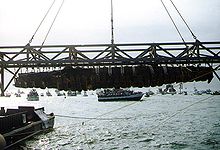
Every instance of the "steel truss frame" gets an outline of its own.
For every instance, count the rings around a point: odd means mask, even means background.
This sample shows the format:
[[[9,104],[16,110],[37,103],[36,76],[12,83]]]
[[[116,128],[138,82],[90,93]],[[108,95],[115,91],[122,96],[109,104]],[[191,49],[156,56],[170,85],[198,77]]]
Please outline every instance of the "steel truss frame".
[[[183,43],[179,42],[161,43],[138,43],[116,44],[98,44],[76,45],[56,45],[34,46],[29,45],[23,46],[0,46],[1,90],[2,96],[6,90],[18,73],[21,68],[28,68],[51,67],[61,67],[69,65],[77,67],[91,67],[123,65],[173,65],[208,64],[208,65],[220,63],[220,42],[200,42],[198,39],[194,42],[189,42]],[[4,72],[7,71],[13,75],[13,76],[5,88],[4,86]],[[12,68],[16,69],[18,70],[11,71]]]

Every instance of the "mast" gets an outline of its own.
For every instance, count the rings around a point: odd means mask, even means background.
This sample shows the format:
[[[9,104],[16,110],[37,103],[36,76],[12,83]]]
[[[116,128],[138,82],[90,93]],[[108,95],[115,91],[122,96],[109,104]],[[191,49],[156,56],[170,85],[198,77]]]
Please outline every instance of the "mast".
[[[113,21],[113,0],[111,0],[111,44],[114,44],[114,27],[113,24],[114,26]]]

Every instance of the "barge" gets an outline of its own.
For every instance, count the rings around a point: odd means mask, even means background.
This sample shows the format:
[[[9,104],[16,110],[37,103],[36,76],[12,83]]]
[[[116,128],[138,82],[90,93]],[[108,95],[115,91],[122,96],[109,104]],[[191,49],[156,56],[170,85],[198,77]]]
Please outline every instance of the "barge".
[[[0,149],[12,149],[17,146],[22,142],[31,137],[42,132],[47,132],[53,129],[55,117],[53,113],[49,114],[45,114],[43,106],[42,108],[35,109],[34,107],[26,106],[20,106],[16,109],[7,109],[7,111],[5,111],[4,107],[1,107],[0,114]]]

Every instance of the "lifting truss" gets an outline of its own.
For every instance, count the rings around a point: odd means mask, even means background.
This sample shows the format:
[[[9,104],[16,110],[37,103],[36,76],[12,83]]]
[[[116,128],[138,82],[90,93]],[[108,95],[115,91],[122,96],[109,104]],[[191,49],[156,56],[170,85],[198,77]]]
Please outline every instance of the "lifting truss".
[[[4,93],[13,80],[17,75],[21,68],[27,68],[52,67],[62,67],[70,65],[77,67],[90,67],[113,66],[138,65],[187,65],[196,64],[194,65],[206,64],[211,65],[220,63],[220,42],[200,42],[198,39],[194,42],[189,42],[183,43],[179,42],[161,43],[138,43],[116,44],[99,44],[77,45],[55,45],[33,46],[29,45],[23,46],[0,46],[0,57],[1,79],[1,92],[3,96]],[[4,83],[4,72],[7,71],[13,75],[12,79],[9,82],[5,88]],[[11,71],[13,67],[15,71]]]

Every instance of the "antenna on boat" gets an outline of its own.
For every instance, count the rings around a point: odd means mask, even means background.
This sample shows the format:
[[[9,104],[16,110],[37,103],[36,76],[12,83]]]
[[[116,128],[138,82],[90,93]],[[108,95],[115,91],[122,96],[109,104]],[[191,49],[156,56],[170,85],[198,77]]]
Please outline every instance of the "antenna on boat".
[[[114,44],[114,27],[113,24],[114,26],[113,21],[113,0],[111,0],[111,44]]]

